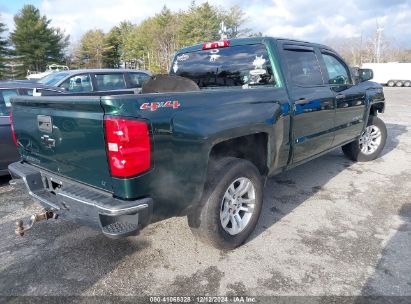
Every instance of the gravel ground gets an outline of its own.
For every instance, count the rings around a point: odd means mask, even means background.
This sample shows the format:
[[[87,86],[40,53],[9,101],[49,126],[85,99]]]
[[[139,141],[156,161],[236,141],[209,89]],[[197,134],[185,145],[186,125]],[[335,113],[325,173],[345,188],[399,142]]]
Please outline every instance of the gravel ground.
[[[382,156],[375,161],[367,163],[353,163],[346,159],[339,149],[269,180],[264,191],[264,208],[256,231],[245,245],[231,252],[225,252],[210,248],[194,240],[184,218],[174,218],[153,224],[135,238],[116,240],[106,238],[96,231],[64,221],[50,221],[39,224],[23,238],[14,235],[14,224],[17,219],[28,218],[32,213],[42,210],[24,193],[13,189],[8,183],[8,177],[0,180],[0,295],[219,295],[309,295],[313,296],[336,295],[348,296],[365,295],[411,295],[411,193],[411,88],[386,88],[385,92],[387,101],[386,113],[381,116],[388,126],[388,141]]]

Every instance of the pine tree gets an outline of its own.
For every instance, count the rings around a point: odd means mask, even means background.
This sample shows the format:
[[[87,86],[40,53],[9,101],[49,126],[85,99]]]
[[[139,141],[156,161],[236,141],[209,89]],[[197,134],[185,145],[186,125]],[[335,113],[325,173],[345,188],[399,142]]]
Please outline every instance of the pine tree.
[[[14,47],[14,55],[21,61],[23,69],[19,72],[24,75],[28,70],[39,71],[43,71],[49,63],[60,63],[64,61],[64,50],[68,44],[68,38],[60,30],[50,26],[51,21],[45,16],[41,16],[40,11],[32,5],[25,5],[19,13],[14,16],[15,30],[10,34],[10,39]]]
[[[106,37],[104,33],[100,28],[95,30],[91,30],[85,33],[82,37],[80,43],[80,50],[82,57],[86,62],[86,67],[101,68],[103,67],[105,55],[112,50],[113,46],[108,44],[106,40]]]
[[[134,26],[130,26],[127,32],[121,31],[122,40],[121,57],[124,62],[137,61],[140,68],[148,69],[155,73],[168,73],[172,57],[176,50],[184,46],[190,45],[202,42],[220,40],[219,30],[221,21],[224,21],[227,27],[227,33],[229,38],[234,38],[240,36],[246,36],[250,35],[250,30],[244,29],[243,26],[245,22],[245,14],[240,7],[235,6],[226,11],[216,6],[211,5],[207,2],[198,5],[193,1],[188,9],[177,12],[173,12],[165,6],[159,13],[152,17],[146,19],[138,25]]]
[[[183,15],[181,27],[179,35],[180,37],[180,44],[185,45],[190,45],[207,41],[211,41],[218,40],[220,36],[219,35],[220,24],[221,20],[218,9],[206,2],[198,6],[193,1],[187,13]]]
[[[223,13],[222,18],[224,22],[227,29],[227,34],[229,39],[253,35],[254,36],[257,34],[251,33],[251,29],[246,28],[242,28],[242,25],[246,22],[245,13],[240,6],[237,5],[232,7],[227,11]]]
[[[118,68],[120,67],[121,55],[121,31],[119,27],[115,26],[110,31],[105,37],[104,40],[106,46],[107,44],[107,48],[105,52],[104,50],[103,57],[103,63],[105,67],[114,68]]]
[[[9,44],[7,39],[5,36],[6,31],[7,31],[6,27],[4,23],[0,22],[0,79],[4,79],[6,78],[7,70],[7,65],[6,67],[9,52],[8,48]]]

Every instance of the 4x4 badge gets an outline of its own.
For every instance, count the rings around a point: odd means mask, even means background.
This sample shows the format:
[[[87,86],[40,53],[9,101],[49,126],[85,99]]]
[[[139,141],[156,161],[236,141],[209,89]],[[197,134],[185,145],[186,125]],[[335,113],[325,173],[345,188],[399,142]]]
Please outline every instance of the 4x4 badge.
[[[165,108],[169,107],[170,108],[177,109],[181,106],[180,105],[179,101],[175,100],[175,101],[154,102],[148,103],[143,103],[140,107],[141,110],[145,110],[150,109],[151,111],[155,111],[159,108]]]

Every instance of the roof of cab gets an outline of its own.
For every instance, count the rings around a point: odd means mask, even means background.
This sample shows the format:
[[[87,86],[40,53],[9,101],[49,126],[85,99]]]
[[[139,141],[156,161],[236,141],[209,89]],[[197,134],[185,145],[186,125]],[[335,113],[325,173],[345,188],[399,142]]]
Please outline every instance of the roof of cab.
[[[264,36],[260,37],[238,38],[230,39],[226,39],[230,41],[230,46],[234,46],[261,43],[268,40],[276,41],[280,41],[294,43],[307,44],[311,46],[319,47],[328,49],[332,50],[331,48],[325,45],[320,44],[301,40],[297,40],[284,38]],[[198,44],[182,48],[176,54],[191,52],[195,51],[202,50],[203,43],[199,44]]]

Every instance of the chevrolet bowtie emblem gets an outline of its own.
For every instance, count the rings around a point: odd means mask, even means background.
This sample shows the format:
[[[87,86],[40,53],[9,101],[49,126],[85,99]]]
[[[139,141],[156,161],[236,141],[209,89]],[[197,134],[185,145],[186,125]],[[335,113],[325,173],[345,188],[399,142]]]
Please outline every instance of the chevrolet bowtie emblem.
[[[51,136],[48,135],[45,135],[41,136],[41,141],[46,147],[51,148],[55,147],[55,139],[49,137]]]

